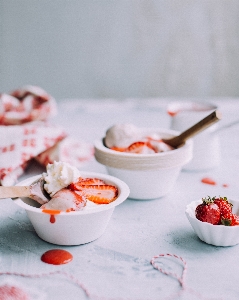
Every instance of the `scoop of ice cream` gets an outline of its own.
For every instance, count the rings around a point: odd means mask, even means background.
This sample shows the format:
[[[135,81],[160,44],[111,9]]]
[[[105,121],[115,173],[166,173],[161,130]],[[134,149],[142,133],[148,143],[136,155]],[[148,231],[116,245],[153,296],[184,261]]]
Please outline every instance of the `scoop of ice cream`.
[[[83,209],[86,204],[87,199],[86,198],[82,193],[78,192],[79,193],[69,190],[71,189],[69,189],[64,188],[57,192],[56,192],[49,202],[41,206],[41,209],[55,210],[66,211],[78,211]]]
[[[57,162],[55,160],[53,164],[48,164],[47,167],[47,173],[44,173],[43,176],[45,181],[44,188],[48,193],[51,197],[57,192],[62,189],[66,187],[70,184],[76,182],[80,176],[80,172],[79,171],[76,167],[70,165],[70,164],[63,162]]]
[[[147,137],[150,139],[150,143],[153,147],[155,149],[156,153],[164,152],[174,150],[172,149],[174,148],[169,145],[165,143],[161,140],[161,136],[155,133],[152,134]]]
[[[106,132],[105,141],[105,145],[109,148],[115,147],[124,148],[128,147],[131,144],[135,142],[140,140],[142,138],[142,134],[140,130],[135,125],[131,124],[116,124],[108,129]]]

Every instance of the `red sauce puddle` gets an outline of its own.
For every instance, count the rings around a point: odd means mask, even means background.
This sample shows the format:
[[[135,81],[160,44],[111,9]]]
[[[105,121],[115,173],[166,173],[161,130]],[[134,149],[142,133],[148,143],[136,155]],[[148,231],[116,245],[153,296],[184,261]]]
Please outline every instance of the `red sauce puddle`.
[[[62,212],[59,210],[53,210],[43,209],[42,212],[45,213],[50,214],[50,221],[51,223],[55,223],[56,219],[55,216],[56,214],[60,214]]]
[[[47,251],[41,256],[41,260],[46,263],[55,265],[59,265],[69,263],[73,258],[72,254],[65,250],[59,249],[54,249]]]
[[[206,177],[202,179],[201,182],[206,184],[215,185],[216,185],[216,183],[213,179]]]
[[[202,178],[201,181],[203,183],[211,185],[217,185],[217,182],[212,179],[213,178],[206,177],[204,178]],[[225,183],[221,185],[224,187],[227,188],[229,185]]]

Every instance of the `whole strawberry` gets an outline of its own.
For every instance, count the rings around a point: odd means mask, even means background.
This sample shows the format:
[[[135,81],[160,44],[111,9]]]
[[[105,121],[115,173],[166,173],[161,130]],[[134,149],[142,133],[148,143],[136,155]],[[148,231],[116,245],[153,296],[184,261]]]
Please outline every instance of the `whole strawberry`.
[[[218,225],[220,223],[221,217],[220,210],[217,204],[215,204],[213,199],[209,197],[205,198],[202,198],[203,203],[198,205],[196,208],[195,213],[196,218],[201,221],[210,223],[214,225]]]
[[[214,203],[217,204],[220,210],[221,218],[220,224],[227,226],[231,226],[233,221],[232,205],[229,201],[228,203],[227,197],[217,197],[219,198],[213,197]]]
[[[239,216],[238,216],[234,214],[233,214],[231,226],[235,226],[239,225]]]

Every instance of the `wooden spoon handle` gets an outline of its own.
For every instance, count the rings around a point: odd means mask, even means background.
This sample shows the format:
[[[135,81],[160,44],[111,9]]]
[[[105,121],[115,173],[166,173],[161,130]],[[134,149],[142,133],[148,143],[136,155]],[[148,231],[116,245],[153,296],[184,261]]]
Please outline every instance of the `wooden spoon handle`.
[[[29,197],[31,193],[30,188],[30,186],[10,186],[8,187],[4,186],[0,186],[0,199],[7,198],[24,197]]]
[[[164,142],[173,147],[176,148],[180,146],[185,143],[186,140],[192,137],[198,133],[204,130],[208,127],[210,126],[221,119],[221,113],[217,111],[214,111],[203,119],[188,129],[183,132],[179,135],[170,139],[163,139]]]

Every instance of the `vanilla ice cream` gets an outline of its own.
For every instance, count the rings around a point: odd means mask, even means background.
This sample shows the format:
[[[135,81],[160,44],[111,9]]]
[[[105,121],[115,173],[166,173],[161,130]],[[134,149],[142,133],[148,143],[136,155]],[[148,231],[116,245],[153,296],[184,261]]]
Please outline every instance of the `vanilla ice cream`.
[[[157,153],[169,151],[173,150],[173,147],[172,147],[161,140],[162,139],[161,136],[156,133],[155,133],[148,135],[148,139],[149,139],[151,144],[155,150],[156,152]]]
[[[56,210],[66,211],[68,210],[73,211],[77,211],[81,210],[85,207],[87,200],[82,193],[75,193],[75,192],[65,188],[64,188],[59,191],[55,193],[49,202],[41,206],[41,209]]]
[[[172,150],[173,148],[162,141],[162,137],[157,134],[153,132],[147,135],[144,130],[135,126],[134,124],[125,124],[117,124],[111,127],[106,131],[106,135],[104,141],[105,145],[109,148],[115,150],[134,153],[147,154],[158,153]],[[144,144],[143,146],[142,141]]]
[[[142,134],[140,130],[135,125],[125,123],[127,124],[117,124],[109,128],[106,132],[105,141],[105,145],[109,148],[115,147],[124,148],[128,147],[131,144],[142,139]]]
[[[43,174],[44,179],[45,181],[44,188],[48,193],[51,197],[57,192],[62,189],[66,187],[70,184],[76,182],[80,176],[80,174],[79,170],[75,167],[70,165],[70,164],[63,162],[57,162],[55,160],[53,164],[48,164],[47,167],[47,172]]]

